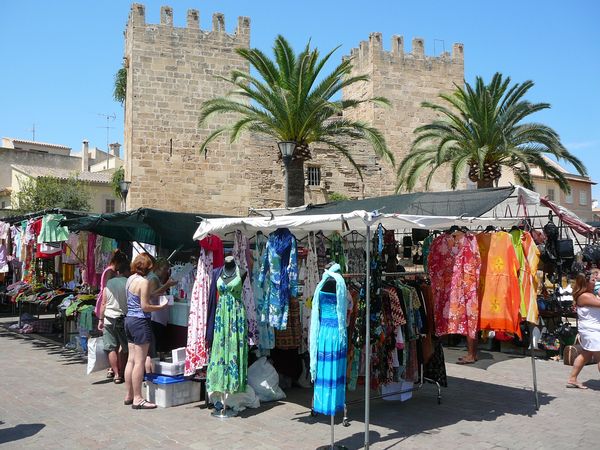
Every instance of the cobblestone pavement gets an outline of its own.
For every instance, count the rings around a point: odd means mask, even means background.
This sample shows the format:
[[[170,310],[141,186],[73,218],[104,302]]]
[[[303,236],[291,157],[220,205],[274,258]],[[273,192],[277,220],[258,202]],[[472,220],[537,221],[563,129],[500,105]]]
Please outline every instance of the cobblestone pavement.
[[[124,387],[107,382],[102,372],[85,376],[85,366],[80,357],[51,343],[28,336],[20,336],[0,329],[0,446],[8,448],[85,449],[115,448],[272,449],[312,449],[328,443],[330,436],[329,419],[325,417],[314,418],[309,416],[310,390],[291,389],[285,401],[261,405],[259,409],[243,411],[238,417],[223,421],[216,419],[199,403],[149,411],[135,411],[122,405]],[[463,449],[510,448],[597,448],[600,384],[595,366],[585,367],[581,378],[591,388],[587,391],[564,388],[569,368],[557,362],[541,361],[537,363],[541,410],[535,412],[531,387],[531,363],[529,358],[509,358],[484,351],[479,367],[464,366],[448,363],[449,387],[443,390],[442,404],[437,406],[435,389],[428,384],[408,402],[371,401],[371,440],[373,449],[410,448]],[[340,415],[336,419],[336,440],[351,449],[362,448],[364,408],[361,404],[349,407],[350,427],[342,427]],[[447,359],[456,361],[456,351],[447,350]]]

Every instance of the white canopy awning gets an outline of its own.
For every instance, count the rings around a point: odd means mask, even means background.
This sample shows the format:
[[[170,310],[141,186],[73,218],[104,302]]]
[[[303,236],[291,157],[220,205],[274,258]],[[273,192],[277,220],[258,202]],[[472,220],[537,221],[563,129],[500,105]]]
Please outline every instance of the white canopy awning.
[[[367,225],[375,226],[380,223],[387,229],[410,229],[414,228],[433,229],[442,229],[454,225],[471,227],[480,225],[484,227],[490,224],[509,226],[518,223],[520,219],[516,218],[501,219],[490,217],[485,218],[469,217],[429,216],[394,214],[382,214],[357,210],[350,213],[302,216],[279,216],[270,218],[262,217],[232,218],[203,219],[194,235],[194,240],[200,240],[212,234],[223,237],[228,233],[238,230],[249,236],[254,234],[258,231],[269,233],[279,228],[288,228],[296,237],[300,237],[309,232],[321,231],[327,235],[335,231],[354,230],[360,231],[365,230]]]

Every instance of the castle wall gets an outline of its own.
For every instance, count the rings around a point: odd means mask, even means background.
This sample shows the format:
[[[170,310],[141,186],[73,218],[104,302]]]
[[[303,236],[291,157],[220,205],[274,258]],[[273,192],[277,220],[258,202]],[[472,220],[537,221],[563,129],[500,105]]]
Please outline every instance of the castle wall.
[[[344,98],[362,98],[377,96],[386,97],[391,103],[391,107],[375,105],[364,105],[355,111],[350,112],[348,116],[357,120],[367,120],[384,134],[388,147],[393,152],[397,166],[408,153],[415,136],[413,132],[415,128],[431,121],[435,118],[435,113],[422,107],[421,103],[425,101],[440,103],[438,96],[441,92],[448,92],[454,89],[454,84],[462,85],[464,80],[463,44],[454,44],[452,54],[444,53],[436,57],[425,56],[423,39],[413,38],[411,52],[405,53],[403,36],[392,36],[391,51],[384,50],[381,33],[372,33],[367,41],[361,42],[359,47],[352,50],[350,56],[353,62],[353,75],[368,74],[371,79],[367,82],[348,87],[343,94]],[[377,158],[381,168],[379,176],[368,177],[365,181],[365,193],[366,197],[393,194],[396,183],[396,176],[391,164]],[[440,170],[431,183],[431,190],[449,190],[448,171]],[[422,189],[422,185],[416,189]]]
[[[181,211],[216,212],[231,214],[245,213],[250,194],[249,182],[242,169],[247,151],[244,140],[231,145],[225,137],[210,144],[206,153],[200,154],[198,148],[205,138],[229,117],[221,117],[201,128],[197,127],[203,101],[227,94],[231,86],[217,77],[228,77],[233,69],[248,71],[249,67],[233,49],[249,46],[250,30],[249,19],[240,16],[235,34],[226,33],[224,15],[214,13],[212,31],[199,29],[199,12],[191,9],[187,14],[187,27],[173,27],[173,9],[162,6],[160,24],[146,24],[144,5],[133,4],[127,26],[125,50],[128,72],[125,119],[126,177],[132,181],[127,203],[127,208],[155,207]]]

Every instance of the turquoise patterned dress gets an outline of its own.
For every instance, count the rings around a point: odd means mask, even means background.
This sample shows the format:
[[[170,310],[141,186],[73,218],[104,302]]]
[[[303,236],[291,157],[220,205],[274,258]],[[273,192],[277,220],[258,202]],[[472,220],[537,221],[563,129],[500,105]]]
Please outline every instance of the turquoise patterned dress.
[[[219,277],[217,281],[217,286],[219,297],[215,316],[214,335],[211,353],[207,371],[207,391],[228,393],[245,392],[247,383],[248,347],[246,313],[242,297],[243,282],[238,267],[236,277],[227,284]]]

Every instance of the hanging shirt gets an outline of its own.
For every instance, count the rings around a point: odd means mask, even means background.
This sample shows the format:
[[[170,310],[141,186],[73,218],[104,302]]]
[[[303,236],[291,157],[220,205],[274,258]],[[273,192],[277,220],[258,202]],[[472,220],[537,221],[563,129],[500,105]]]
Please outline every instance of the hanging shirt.
[[[61,214],[47,214],[42,218],[40,231],[37,240],[38,243],[51,242],[60,242],[67,241],[69,236],[69,232],[67,228],[59,225],[60,221],[65,219],[65,216]]]
[[[212,264],[213,268],[223,267],[224,263],[224,249],[222,241],[219,237],[215,235],[211,235],[199,241],[199,245],[207,252],[212,252]]]

